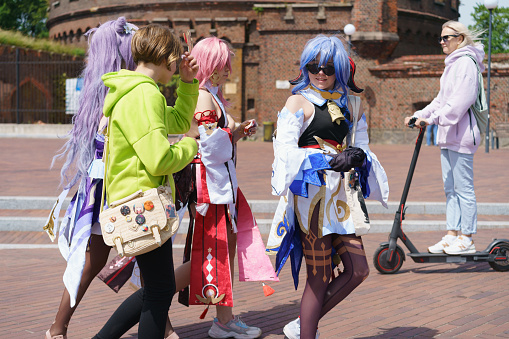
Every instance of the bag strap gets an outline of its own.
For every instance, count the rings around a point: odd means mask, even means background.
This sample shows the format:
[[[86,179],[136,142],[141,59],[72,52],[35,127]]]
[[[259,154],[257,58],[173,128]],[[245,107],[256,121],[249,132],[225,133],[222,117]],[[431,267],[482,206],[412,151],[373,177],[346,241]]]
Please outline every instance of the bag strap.
[[[351,131],[350,140],[350,146],[355,146],[355,139],[357,127],[359,111],[360,107],[360,98],[357,97],[352,95],[349,95],[348,97],[352,104],[352,108],[351,117],[353,126]],[[349,171],[344,174],[349,173],[347,179],[345,183],[346,185],[346,182],[350,181],[351,176],[355,174],[355,169],[353,168]]]
[[[481,109],[483,109],[482,98],[484,89],[484,85],[482,75],[479,65],[475,57],[469,54],[465,54],[460,57],[469,57],[474,63],[476,67],[478,76],[478,91],[476,101],[470,106],[468,110],[469,116],[470,127],[473,139],[474,145],[476,145],[475,137],[473,129],[472,121],[471,116],[472,116],[472,112],[476,111],[471,108],[475,108],[476,102],[479,101],[481,105]],[[474,114],[475,115],[477,120],[477,117],[474,112]],[[478,125],[479,131],[480,129]]]
[[[143,191],[141,189],[137,191],[128,196],[113,202],[108,205],[112,208],[122,204],[131,200],[135,198],[140,197],[144,195]]]
[[[103,155],[104,168],[104,172],[102,185],[101,202],[100,212],[102,212],[104,207],[105,185],[106,187],[106,177],[108,161],[109,149],[109,120],[106,126],[105,135],[105,137]]]
[[[360,98],[357,97],[352,95],[349,95],[348,97],[352,104],[352,111],[353,109],[352,116],[352,123],[353,125],[351,133],[351,143],[350,141],[351,146],[355,146],[355,137],[357,128],[358,118],[360,106]]]
[[[104,199],[105,195],[106,177],[108,164],[109,152],[109,120],[107,126],[106,124],[105,134],[104,149],[103,153],[104,169],[103,181],[102,185],[101,204],[100,212],[104,211]],[[140,190],[135,192],[129,196],[109,204],[112,207],[117,206],[138,196],[140,196],[144,193]],[[169,183],[169,177],[170,176],[166,175],[163,181],[163,185]],[[171,191],[170,194],[171,196]]]
[[[478,91],[477,98],[481,103],[482,105],[482,91],[484,90],[484,86],[483,82],[482,73],[480,69],[480,67],[476,59],[470,54],[466,54],[460,57],[469,57],[474,63],[476,67],[478,75],[478,80],[477,78],[478,84]],[[474,103],[471,107],[476,104],[475,103],[475,101]],[[470,107],[469,110],[471,109]]]

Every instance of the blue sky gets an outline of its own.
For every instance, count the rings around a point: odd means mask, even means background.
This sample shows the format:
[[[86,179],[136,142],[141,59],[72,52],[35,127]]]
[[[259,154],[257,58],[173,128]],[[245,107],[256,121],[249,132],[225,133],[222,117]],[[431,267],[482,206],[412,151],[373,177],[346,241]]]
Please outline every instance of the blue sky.
[[[460,16],[459,21],[467,26],[473,24],[473,20],[470,15],[473,11],[474,7],[477,3],[483,3],[483,0],[460,0],[460,5],[459,10]],[[508,0],[499,0],[499,5],[500,7],[501,3],[506,1]]]
[[[483,4],[485,0],[460,0],[460,6],[459,10],[460,16],[459,21],[464,24],[468,27],[468,25],[472,25],[474,23],[472,17],[471,19],[470,13],[472,13],[474,9],[474,6],[478,3]],[[508,7],[509,5],[509,0],[498,0],[498,7]]]

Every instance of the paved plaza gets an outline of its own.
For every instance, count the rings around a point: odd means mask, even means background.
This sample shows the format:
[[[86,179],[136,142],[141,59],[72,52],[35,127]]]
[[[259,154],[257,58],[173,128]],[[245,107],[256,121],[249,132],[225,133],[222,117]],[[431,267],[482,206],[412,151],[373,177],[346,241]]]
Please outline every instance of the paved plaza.
[[[472,263],[416,264],[408,256],[399,273],[392,275],[381,275],[373,266],[373,255],[380,242],[386,241],[388,234],[372,232],[363,238],[371,271],[366,281],[319,322],[320,338],[509,338],[509,272],[496,272],[486,263]],[[42,338],[54,318],[63,289],[62,276],[66,264],[55,246],[43,232],[0,231],[0,338]],[[61,139],[16,139],[0,138],[2,153],[0,160],[0,196],[57,196],[58,170],[48,170],[51,156],[64,143]],[[264,297],[261,283],[239,283],[236,275],[234,287],[235,314],[239,314],[248,324],[263,328],[263,338],[284,338],[282,331],[284,325],[298,316],[300,298],[304,287],[305,271],[301,271],[299,289],[294,289],[289,266],[283,269],[279,283],[269,283],[276,291],[272,296]],[[95,279],[70,323],[68,335],[69,339],[90,338],[97,332],[116,308],[133,290],[126,285],[117,295],[99,280]],[[238,177],[240,186],[249,200],[276,200],[270,193],[270,176],[272,157],[272,143],[245,141],[239,144]],[[481,147],[474,158],[476,192],[479,203],[508,203],[509,186],[507,173],[509,166],[509,149],[492,150],[487,155]],[[422,147],[408,202],[444,202],[440,168],[440,151],[435,147]],[[388,174],[391,192],[389,201],[399,202],[414,145],[373,145],[372,150],[376,153]],[[175,297],[169,314],[180,338],[205,338],[215,312],[212,308],[204,320],[198,319],[204,307],[183,307]],[[495,226],[499,223],[507,222],[507,215],[480,215],[479,219],[495,221],[493,229],[480,229],[475,239],[477,249],[482,250],[495,238],[509,238],[509,228]],[[409,232],[408,236],[420,251],[439,240],[444,231],[424,230],[417,232]],[[46,216],[48,211],[30,210],[0,210],[0,216],[17,215]],[[175,265],[179,265],[182,257],[184,238],[179,233],[174,244]],[[136,338],[136,328],[132,328],[123,338]],[[410,213],[407,218],[417,217],[426,220],[426,215],[415,216]]]

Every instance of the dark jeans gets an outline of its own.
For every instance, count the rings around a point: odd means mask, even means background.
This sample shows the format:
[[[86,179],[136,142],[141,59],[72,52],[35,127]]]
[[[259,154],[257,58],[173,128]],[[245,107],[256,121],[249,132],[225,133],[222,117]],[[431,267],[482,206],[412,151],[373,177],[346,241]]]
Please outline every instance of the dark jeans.
[[[173,261],[172,254],[172,243],[170,238],[163,246],[145,254],[136,257],[144,283],[144,287],[140,289],[127,298],[119,307],[110,318],[104,326],[94,338],[99,339],[110,339],[119,338],[139,321],[138,336],[139,339],[155,339],[164,338],[164,334],[168,313],[172,298],[175,293],[175,282]]]

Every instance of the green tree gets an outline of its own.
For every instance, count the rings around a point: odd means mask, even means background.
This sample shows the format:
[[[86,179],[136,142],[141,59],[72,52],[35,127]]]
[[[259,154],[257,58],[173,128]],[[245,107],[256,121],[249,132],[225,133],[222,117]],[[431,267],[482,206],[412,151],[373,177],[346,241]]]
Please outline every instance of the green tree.
[[[492,11],[492,53],[509,53],[509,7],[503,7],[499,6]],[[489,25],[489,10],[483,5],[478,3],[474,8],[474,11],[471,15],[475,22],[474,26],[469,26],[470,30],[484,31],[481,36],[484,40],[485,52],[488,53]]]
[[[16,30],[33,37],[48,37],[48,31],[46,26],[48,2],[47,0],[0,0],[0,28],[7,30]]]

